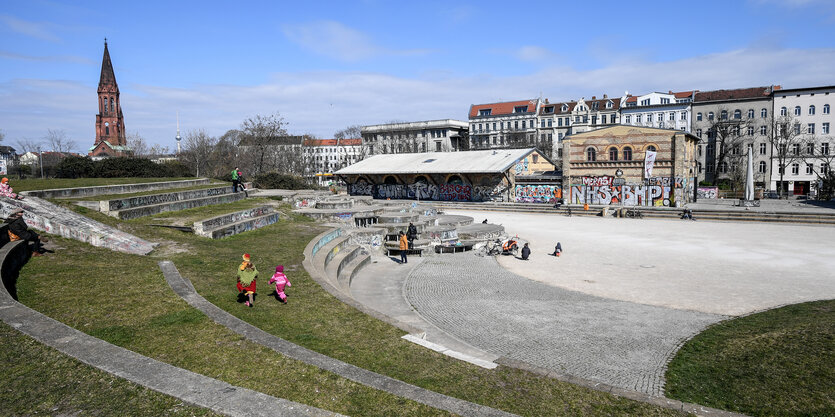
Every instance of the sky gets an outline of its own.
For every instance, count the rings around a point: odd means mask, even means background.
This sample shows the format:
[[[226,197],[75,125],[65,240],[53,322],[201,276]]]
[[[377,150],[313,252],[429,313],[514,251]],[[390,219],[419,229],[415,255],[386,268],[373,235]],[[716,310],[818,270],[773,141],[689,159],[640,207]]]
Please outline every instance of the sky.
[[[5,134],[4,145],[14,146],[20,141],[43,141],[49,129],[62,130],[84,154],[94,141],[98,86],[105,36],[119,86],[127,133],[140,135],[149,143],[174,148],[178,113],[182,136],[200,129],[215,137],[237,128],[247,117],[279,113],[289,133],[329,138],[345,126],[448,118],[466,120],[470,105],[542,97],[552,102],[658,91],[705,90],[775,85],[791,88],[835,84],[835,0],[607,1],[475,1],[246,1],[88,1],[0,0],[0,130]]]

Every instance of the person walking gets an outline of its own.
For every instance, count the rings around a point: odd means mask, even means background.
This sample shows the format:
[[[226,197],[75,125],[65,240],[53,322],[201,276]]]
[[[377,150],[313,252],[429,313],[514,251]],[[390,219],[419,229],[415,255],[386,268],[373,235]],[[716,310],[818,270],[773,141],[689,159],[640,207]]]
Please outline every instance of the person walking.
[[[417,230],[415,226],[410,222],[408,227],[407,229],[407,233],[408,245],[409,249],[414,249],[414,241],[416,238],[417,234]]]
[[[239,180],[239,172],[238,167],[236,167],[232,170],[231,174],[232,180],[232,187],[233,193],[237,193],[238,192]]]
[[[276,294],[282,303],[287,304],[287,296],[284,291],[286,286],[292,286],[292,285],[287,277],[283,272],[283,265],[277,265],[274,274],[269,281],[270,284],[275,284]]]
[[[399,245],[401,260],[401,264],[407,263],[408,240],[406,236],[403,231],[399,231]]]
[[[239,267],[237,274],[237,286],[239,293],[243,292],[248,299],[244,304],[249,307],[254,307],[254,296],[256,289],[256,279],[258,275],[258,271],[257,270],[251,261],[251,256],[246,253],[242,255],[243,261]]]
[[[531,252],[530,248],[528,243],[525,243],[523,248],[522,249],[521,253],[522,257],[522,260],[528,260],[529,257]]]

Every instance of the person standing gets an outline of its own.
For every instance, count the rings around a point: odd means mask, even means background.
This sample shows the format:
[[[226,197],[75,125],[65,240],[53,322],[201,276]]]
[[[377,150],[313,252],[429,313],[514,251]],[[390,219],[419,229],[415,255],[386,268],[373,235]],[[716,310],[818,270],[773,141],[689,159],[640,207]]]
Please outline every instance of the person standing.
[[[528,260],[529,257],[531,252],[530,248],[528,243],[525,243],[523,248],[522,249],[521,253],[522,257],[522,260]]]
[[[407,263],[408,240],[406,236],[403,231],[399,231],[399,245],[401,260],[401,264]]]
[[[249,307],[254,307],[254,296],[256,289],[256,279],[258,275],[258,271],[257,270],[251,261],[250,255],[245,253],[242,257],[243,261],[239,267],[237,274],[237,287],[240,292],[244,292],[248,299],[244,304]]]
[[[238,192],[239,180],[239,172],[238,167],[236,167],[232,170],[231,174],[232,180],[232,187],[233,193],[237,193]]]
[[[414,249],[414,240],[416,239],[417,231],[416,227],[410,222],[408,227],[407,229],[407,233],[408,245],[409,249]]]

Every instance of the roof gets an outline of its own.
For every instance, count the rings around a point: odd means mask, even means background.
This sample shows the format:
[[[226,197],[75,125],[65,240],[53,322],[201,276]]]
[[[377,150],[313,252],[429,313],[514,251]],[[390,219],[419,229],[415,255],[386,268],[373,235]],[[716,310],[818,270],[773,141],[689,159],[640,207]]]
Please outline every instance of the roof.
[[[768,98],[772,92],[772,86],[765,86],[763,87],[757,87],[737,89],[727,90],[722,90],[704,91],[696,92],[694,100],[696,102],[721,101],[747,99],[762,98]],[[773,90],[779,90],[781,86],[773,86]]]
[[[362,139],[342,139],[338,141],[335,139],[308,139],[303,142],[304,146],[354,146],[362,144]]]
[[[111,85],[117,86],[116,80],[107,45],[107,43],[105,40],[100,80],[99,85],[99,90],[105,85]]]
[[[395,122],[382,124],[361,126],[361,133],[386,132],[399,131],[418,130],[443,128],[462,129],[466,130],[469,126],[468,122],[452,119],[440,119],[438,120],[432,120],[412,122]]]
[[[775,88],[775,90],[779,90],[781,94],[782,93],[795,93],[807,91],[828,90],[835,89],[835,86],[830,85],[828,86],[804,87],[787,89]]]
[[[334,172],[338,175],[377,174],[414,174],[477,173],[503,173],[521,159],[536,151],[535,147],[522,149],[505,149],[470,151],[454,152],[435,152],[417,153],[385,154],[372,156],[354,164]]]
[[[478,117],[480,110],[489,109],[491,110],[491,116],[514,114],[514,108],[517,106],[529,105],[528,112],[533,113],[537,111],[536,106],[539,99],[533,99],[527,100],[506,102],[472,105],[470,109],[469,116],[471,118]]]
[[[693,92],[694,91],[686,91],[682,92],[676,92],[672,94],[678,99],[681,98],[688,98],[692,96]]]
[[[586,138],[584,139],[600,137],[623,136],[633,134],[648,134],[655,135],[666,132],[672,135],[677,134],[683,134],[693,139],[698,141],[699,138],[689,133],[679,130],[650,127],[623,125],[614,125],[616,126],[607,127],[570,135],[563,138],[563,140],[569,140],[575,138]]]

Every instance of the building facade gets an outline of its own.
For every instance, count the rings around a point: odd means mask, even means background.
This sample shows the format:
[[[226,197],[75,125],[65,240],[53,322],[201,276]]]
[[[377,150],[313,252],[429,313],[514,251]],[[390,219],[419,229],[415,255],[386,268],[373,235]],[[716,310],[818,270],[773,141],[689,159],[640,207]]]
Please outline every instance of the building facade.
[[[772,92],[780,89],[780,85],[727,90],[699,91],[695,93],[692,106],[693,119],[691,132],[701,140],[697,150],[698,157],[697,168],[700,181],[706,181],[715,185],[720,182],[742,183],[745,177],[745,157],[747,150],[751,147],[754,158],[754,168],[755,184],[758,188],[767,188],[772,175],[770,167],[771,155],[769,143],[770,128],[773,122],[772,99]]]
[[[624,101],[624,105],[620,110],[620,123],[626,125],[650,127],[679,130],[691,133],[692,117],[692,102],[696,91],[676,92],[665,93],[655,92],[638,96],[629,96]]]
[[[356,163],[363,159],[364,155],[362,143],[362,139],[306,139],[303,143],[303,150],[307,164],[311,169],[308,175],[314,177],[319,184],[323,185],[332,180],[334,172],[349,165]]]
[[[127,146],[124,119],[120,101],[120,94],[108,49],[107,42],[105,41],[98,92],[98,112],[95,125],[96,135],[95,141],[88,154],[93,157],[114,156],[125,156],[130,150]]]
[[[678,207],[693,200],[696,178],[696,149],[698,138],[685,132],[674,130],[627,126],[615,126],[567,136],[563,142],[563,196],[571,204],[582,204]]]
[[[526,148],[537,145],[539,131],[538,126],[538,115],[542,101],[538,99],[471,105],[469,113],[469,127],[470,149],[482,149]]]
[[[619,122],[619,114],[622,98],[611,98],[605,94],[599,100],[595,95],[589,100],[582,98],[577,101],[550,103],[546,99],[540,108],[539,115],[539,135],[541,143],[551,143],[551,156],[556,162],[562,158],[562,149],[561,142],[564,137],[576,133],[580,133],[596,129],[612,126]]]
[[[779,151],[775,149],[769,149],[775,156],[772,160],[770,166],[772,172],[770,184],[770,190],[780,190],[789,195],[807,195],[816,193],[819,181],[835,166],[835,152],[831,126],[835,121],[832,116],[832,106],[835,106],[835,86],[775,90],[773,94],[773,112],[778,120],[788,123],[795,131],[790,133],[793,137],[786,150],[787,156],[781,161],[785,164],[782,183],[780,183],[780,158],[776,156]]]
[[[468,124],[462,121],[450,119],[412,122],[401,122],[364,126],[361,129],[362,143],[368,155],[400,153],[464,151],[469,148],[467,131]]]

